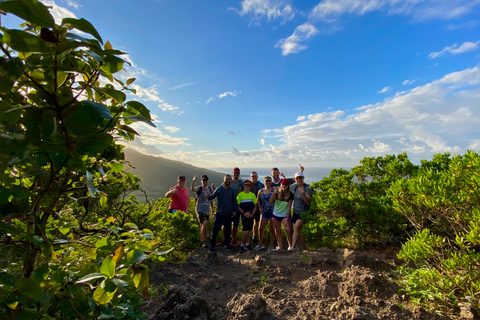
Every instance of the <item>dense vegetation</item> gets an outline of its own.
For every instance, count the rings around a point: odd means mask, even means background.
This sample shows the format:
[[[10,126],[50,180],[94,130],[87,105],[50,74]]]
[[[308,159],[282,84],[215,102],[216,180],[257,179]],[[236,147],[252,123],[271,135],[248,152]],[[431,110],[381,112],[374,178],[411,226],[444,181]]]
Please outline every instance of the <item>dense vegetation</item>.
[[[148,109],[140,103],[126,98],[136,92],[129,87],[136,79],[122,81],[114,77],[124,67],[123,53],[104,41],[93,26],[86,20],[67,18],[57,25],[45,5],[35,0],[13,0],[0,3],[0,11],[13,14],[26,21],[19,30],[1,27],[0,50],[0,240],[0,317],[12,319],[101,318],[138,319],[147,316],[138,309],[145,299],[156,293],[149,285],[149,261],[163,261],[169,248],[176,248],[167,255],[171,261],[181,261],[187,252],[198,246],[198,225],[193,214],[194,199],[190,205],[190,214],[167,214],[168,198],[142,203],[131,192],[140,190],[139,178],[129,172],[129,164],[124,161],[121,140],[132,140],[137,134],[130,124],[138,120],[154,126]],[[372,242],[387,241],[403,243],[399,257],[409,263],[398,269],[398,278],[404,292],[414,302],[443,314],[456,315],[459,303],[470,303],[479,307],[480,283],[480,154],[470,151],[463,155],[438,154],[417,166],[409,161],[407,154],[366,157],[352,170],[336,169],[327,177],[313,184],[315,191],[310,211],[303,214],[306,223],[303,233],[310,247],[329,246],[365,246]]]

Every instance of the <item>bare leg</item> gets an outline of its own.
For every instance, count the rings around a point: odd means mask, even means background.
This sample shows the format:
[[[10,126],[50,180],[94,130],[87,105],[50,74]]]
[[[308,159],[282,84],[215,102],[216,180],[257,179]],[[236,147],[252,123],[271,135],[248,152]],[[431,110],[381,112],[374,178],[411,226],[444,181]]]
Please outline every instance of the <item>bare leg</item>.
[[[270,219],[261,219],[261,221],[259,231],[259,244],[261,244],[263,245],[264,238],[264,234],[265,228],[269,220]]]
[[[298,219],[295,224],[294,227],[293,237],[292,241],[292,245],[294,248],[297,244],[300,238],[301,231],[303,227],[304,223],[301,219]]]
[[[242,239],[241,241],[242,245],[246,245],[246,243],[249,243],[249,239],[251,234],[251,231],[244,231],[242,235]]]
[[[233,226],[232,229],[232,244],[234,240],[235,242],[236,240],[236,236],[238,232],[238,227]]]
[[[200,239],[203,243],[206,239],[207,235],[207,230],[208,222],[206,219],[200,226]]]
[[[283,223],[287,236],[288,247],[292,247],[292,226],[290,221],[287,218],[282,220],[282,225]]]
[[[257,236],[257,240],[258,239],[259,233],[259,225],[260,225],[259,221],[258,221],[254,219],[253,230],[253,237]]]
[[[277,241],[278,246],[281,250],[283,247],[282,235],[281,230],[281,222],[275,219],[271,219],[275,232],[275,237]]]

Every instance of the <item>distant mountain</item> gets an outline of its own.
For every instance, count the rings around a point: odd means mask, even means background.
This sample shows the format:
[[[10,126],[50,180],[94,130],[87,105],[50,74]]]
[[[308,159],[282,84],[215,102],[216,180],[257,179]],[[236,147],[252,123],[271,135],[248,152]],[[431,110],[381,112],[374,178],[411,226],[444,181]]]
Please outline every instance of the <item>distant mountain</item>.
[[[201,184],[201,176],[205,174],[209,177],[209,185],[214,181],[217,187],[222,183],[224,174],[210,170],[193,166],[179,161],[170,160],[159,157],[145,155],[130,149],[124,149],[125,159],[131,163],[135,168],[128,171],[142,178],[141,187],[146,191],[149,201],[160,197],[163,198],[165,194],[172,186],[176,185],[176,180],[179,175],[186,175],[186,188],[190,188],[191,182],[194,175],[197,175],[196,187]],[[144,197],[139,197],[139,201],[143,201]],[[191,196],[195,195],[190,191]]]

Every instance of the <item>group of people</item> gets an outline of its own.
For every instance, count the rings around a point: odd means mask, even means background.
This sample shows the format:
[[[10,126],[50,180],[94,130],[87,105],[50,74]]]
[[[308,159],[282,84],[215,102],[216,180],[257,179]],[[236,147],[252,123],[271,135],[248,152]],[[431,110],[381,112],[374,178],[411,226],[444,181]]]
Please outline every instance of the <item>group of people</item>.
[[[241,217],[243,233],[241,237],[241,243],[240,254],[252,249],[250,241],[258,243],[252,250],[262,250],[266,248],[264,244],[264,234],[266,226],[270,221],[270,240],[269,251],[283,249],[282,224],[287,236],[288,250],[295,250],[299,244],[301,231],[304,223],[300,216],[301,213],[307,211],[310,205],[313,190],[304,181],[304,167],[299,164],[299,171],[291,179],[286,177],[278,168],[272,168],[270,176],[265,176],[262,182],[258,181],[258,175],[254,170],[250,175],[250,179],[240,180],[240,169],[236,166],[232,171],[232,175],[226,174],[223,179],[223,183],[217,188],[208,185],[209,178],[204,174],[201,178],[201,185],[195,187],[196,175],[192,179],[190,190],[195,193],[196,204],[195,209],[200,226],[200,245],[213,253],[217,246],[224,246],[228,252],[235,246],[239,245],[236,240]],[[179,175],[177,181],[177,185],[172,187],[164,196],[172,199],[168,209],[172,214],[178,210],[188,213],[189,197],[185,176]],[[215,217],[209,246],[207,242],[207,229],[209,217]],[[216,243],[217,234],[223,229],[223,241]],[[214,208],[213,199],[217,199],[216,214]],[[296,184],[291,192],[291,184]]]

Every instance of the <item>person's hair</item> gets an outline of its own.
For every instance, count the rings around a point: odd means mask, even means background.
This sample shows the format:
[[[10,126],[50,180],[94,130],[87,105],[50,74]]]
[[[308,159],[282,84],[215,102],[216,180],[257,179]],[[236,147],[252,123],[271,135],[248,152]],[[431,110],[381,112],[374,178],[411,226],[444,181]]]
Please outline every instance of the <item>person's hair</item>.
[[[254,173],[258,175],[259,174],[255,171],[253,171],[249,174],[252,175]]]
[[[276,171],[274,170],[278,171],[280,170],[276,167],[275,167],[271,169],[271,172]]]
[[[267,181],[265,180],[269,180],[272,181],[272,177],[268,176],[265,176],[263,180],[264,180],[265,183]]]
[[[225,174],[224,177],[224,181],[226,177],[230,177],[231,179],[231,175],[229,174]]]

